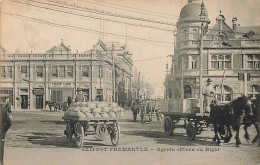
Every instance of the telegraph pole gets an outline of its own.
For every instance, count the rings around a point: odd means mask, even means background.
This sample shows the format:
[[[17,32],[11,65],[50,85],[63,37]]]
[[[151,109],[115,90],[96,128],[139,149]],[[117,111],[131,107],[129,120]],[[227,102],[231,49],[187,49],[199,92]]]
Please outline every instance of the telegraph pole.
[[[200,102],[200,113],[203,113],[203,100],[202,91],[202,87],[203,83],[202,82],[203,62],[203,43],[204,29],[203,24],[202,22],[201,29],[200,44],[200,64],[199,79],[199,92],[200,96],[199,94],[200,98],[199,96]]]
[[[113,52],[114,46],[113,42],[112,44],[111,55],[112,56],[113,70],[113,102],[116,102],[116,96],[115,91],[116,87],[115,89],[116,84],[115,83],[116,79],[115,75],[116,77],[115,70],[115,65]]]

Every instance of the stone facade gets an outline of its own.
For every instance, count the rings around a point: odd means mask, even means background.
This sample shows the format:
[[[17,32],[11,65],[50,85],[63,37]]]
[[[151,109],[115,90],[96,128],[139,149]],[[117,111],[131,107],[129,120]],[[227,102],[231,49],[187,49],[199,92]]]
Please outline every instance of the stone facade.
[[[37,109],[41,110],[46,108],[45,103],[47,101],[52,101],[62,103],[67,102],[68,97],[74,97],[77,88],[81,88],[86,99],[90,101],[99,101],[118,102],[117,98],[114,94],[118,95],[118,90],[117,85],[122,81],[127,81],[129,85],[123,87],[124,90],[131,90],[131,69],[133,65],[131,59],[125,55],[126,50],[122,48],[117,49],[109,47],[100,40],[97,43],[92,49],[82,53],[72,53],[70,47],[66,46],[62,42],[57,46],[55,46],[43,53],[8,53],[1,47],[1,59],[0,98],[5,102],[7,98],[12,103],[14,108],[18,110],[21,109],[27,110]],[[130,97],[128,94],[126,100]],[[116,80],[114,83],[114,76]]]
[[[199,98],[199,87],[200,57],[201,29],[203,29],[203,48],[201,53],[202,55],[202,77],[203,85],[205,85],[208,78],[211,78],[216,90],[218,99],[224,102],[228,102],[244,94],[255,98],[256,94],[259,94],[260,90],[260,27],[240,27],[237,23],[237,18],[234,17],[232,21],[232,28],[226,24],[224,15],[220,12],[216,19],[216,23],[210,27],[210,22],[208,18],[208,12],[203,2],[201,4],[196,2],[189,1],[189,3],[185,5],[181,11],[179,20],[177,23],[177,27],[176,38],[174,47],[175,49],[172,62],[172,73],[173,81],[171,81],[172,91],[168,91],[168,95],[172,98],[180,99],[193,98]]]

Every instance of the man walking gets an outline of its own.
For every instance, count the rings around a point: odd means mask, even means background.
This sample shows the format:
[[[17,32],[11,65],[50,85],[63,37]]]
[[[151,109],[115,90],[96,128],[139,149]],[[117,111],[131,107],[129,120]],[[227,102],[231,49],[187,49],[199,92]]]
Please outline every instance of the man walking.
[[[8,101],[8,103],[2,102],[0,102],[0,140],[1,138],[0,143],[0,161],[1,165],[5,164],[4,163],[3,159],[4,157],[4,147],[5,137],[8,130],[11,126],[11,124],[12,126],[10,117],[11,111],[11,105]]]
[[[133,103],[132,109],[134,121],[136,121],[137,117],[138,109],[138,100],[135,100]]]
[[[204,101],[203,106],[204,104],[204,112],[209,113],[210,111],[210,105],[213,99],[214,99],[215,93],[214,87],[213,87],[211,83],[213,81],[209,78],[208,77],[206,86],[204,86],[202,90],[202,94],[204,95]]]

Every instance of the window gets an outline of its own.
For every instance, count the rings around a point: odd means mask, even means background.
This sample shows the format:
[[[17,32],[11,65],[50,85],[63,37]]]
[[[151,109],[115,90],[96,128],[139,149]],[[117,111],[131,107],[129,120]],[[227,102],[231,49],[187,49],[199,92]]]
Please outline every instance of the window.
[[[192,32],[193,36],[194,41],[195,40],[199,40],[200,39],[199,34],[198,28],[193,28],[193,34]]]
[[[260,69],[260,55],[245,55],[245,68],[252,69]]]
[[[57,78],[58,76],[58,66],[54,65],[52,67],[52,77]]]
[[[8,78],[12,78],[12,66],[7,66],[7,73],[6,77]]]
[[[184,88],[184,98],[186,99],[187,98],[191,98],[192,96],[192,91],[190,86],[189,85],[185,85]]]
[[[10,102],[13,106],[14,101],[13,100],[13,90],[11,89],[1,89],[0,92],[0,100],[3,102]]]
[[[103,66],[99,66],[98,69],[99,67],[98,72],[98,76],[99,78],[103,78],[103,74],[104,70]]]
[[[5,66],[1,66],[0,75],[0,76],[4,78],[5,76],[6,78]]]
[[[89,77],[89,65],[82,65],[82,76],[85,77]]]
[[[198,67],[198,56],[196,55],[189,55],[185,57],[184,57],[183,61],[184,59],[184,68],[187,69],[197,69]]]
[[[68,66],[67,67],[67,77],[72,78],[73,78],[73,67],[74,66],[70,65]]]
[[[65,78],[65,65],[61,65],[60,67],[59,65],[59,77],[61,78]]]
[[[103,101],[103,89],[96,89],[96,101]]]
[[[189,32],[188,28],[183,28],[182,31],[182,36],[181,34],[182,38],[181,36],[182,40],[188,40],[189,38]]]
[[[27,78],[28,74],[27,73],[27,66],[21,66],[21,72],[22,78]]]
[[[52,90],[51,93],[51,101],[61,103],[62,101],[62,90]]]
[[[211,69],[230,69],[231,67],[231,59],[230,55],[211,55],[210,63],[211,65]]]
[[[198,64],[197,57],[196,55],[192,55],[194,56],[190,56],[192,57],[191,60],[192,60],[191,63],[191,69],[197,69],[198,68]]]
[[[248,96],[254,99],[256,98],[256,96],[260,94],[260,86],[256,85],[252,85],[251,87],[252,88],[248,90]]]
[[[39,65],[37,65],[36,68],[36,77],[39,78],[43,78],[43,66]]]
[[[220,86],[216,85],[218,86],[215,86],[216,96],[219,101],[224,102],[230,102],[232,99],[232,89],[229,87],[224,85],[223,88],[220,84]]]

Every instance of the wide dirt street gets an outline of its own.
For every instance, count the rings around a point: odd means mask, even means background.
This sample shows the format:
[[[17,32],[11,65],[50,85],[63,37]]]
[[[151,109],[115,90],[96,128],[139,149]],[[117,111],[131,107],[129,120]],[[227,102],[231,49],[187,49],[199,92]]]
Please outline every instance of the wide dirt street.
[[[260,164],[260,147],[247,143],[243,137],[244,132],[241,128],[241,139],[242,145],[239,147],[235,147],[235,141],[233,137],[230,143],[218,146],[212,142],[213,132],[210,128],[197,137],[195,142],[190,142],[186,136],[185,129],[181,128],[175,128],[173,136],[165,137],[162,126],[155,121],[144,123],[140,123],[140,118],[138,115],[138,122],[133,122],[131,111],[125,111],[125,118],[120,120],[120,124],[121,134],[119,144],[116,148],[112,146],[108,136],[105,141],[96,141],[93,136],[87,137],[88,141],[83,148],[76,148],[74,143],[68,145],[64,134],[65,124],[62,118],[63,112],[14,112],[13,117],[13,124],[7,135],[7,140],[5,143],[5,165],[44,165],[48,164],[53,165],[78,165],[82,164],[97,165],[147,165],[186,164],[196,164],[201,165],[206,164],[237,165]],[[250,126],[249,132],[252,139],[255,135],[255,128]]]

